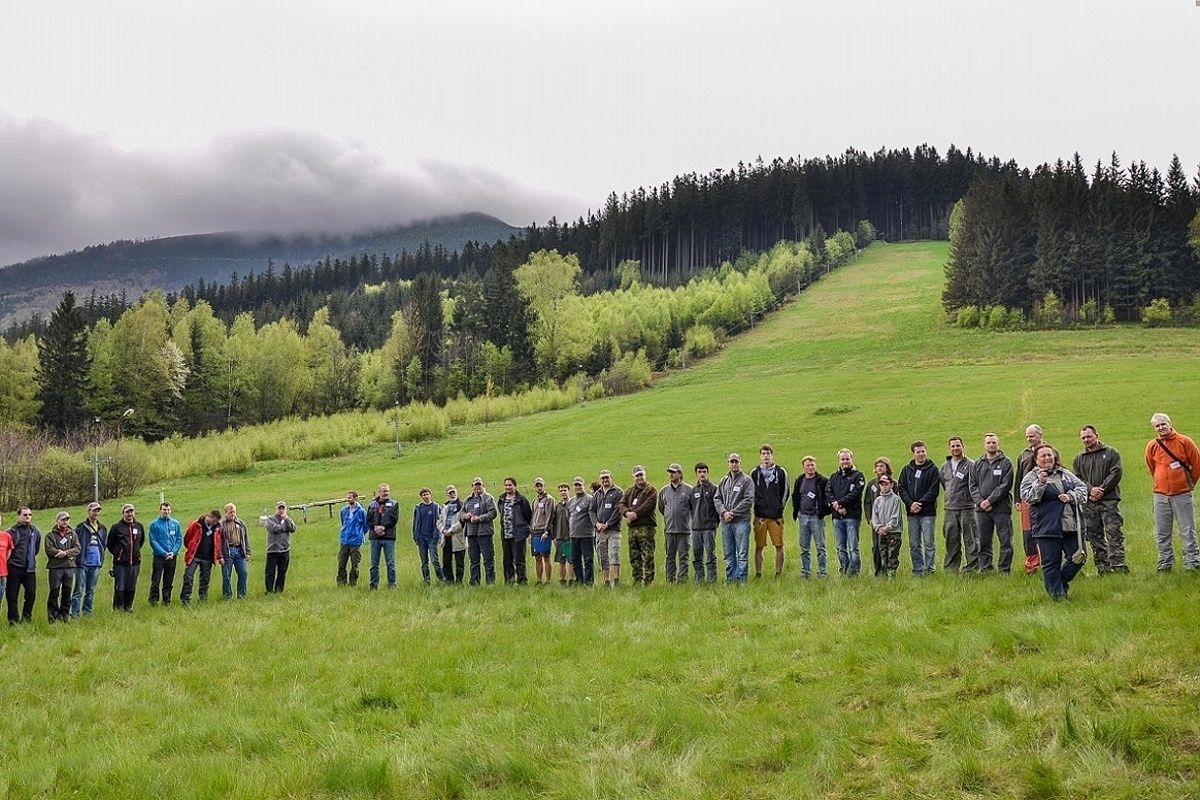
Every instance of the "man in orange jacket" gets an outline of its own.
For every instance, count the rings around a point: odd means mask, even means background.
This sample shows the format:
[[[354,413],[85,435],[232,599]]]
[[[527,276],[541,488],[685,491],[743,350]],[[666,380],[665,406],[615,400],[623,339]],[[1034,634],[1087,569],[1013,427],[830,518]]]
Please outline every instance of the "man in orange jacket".
[[[1200,569],[1200,546],[1198,546],[1193,491],[1200,476],[1200,452],[1192,439],[1175,431],[1166,413],[1156,413],[1150,420],[1158,436],[1148,442],[1145,453],[1147,467],[1153,479],[1154,507],[1158,552],[1158,570],[1162,572],[1171,571],[1175,559],[1172,541],[1172,521],[1178,524],[1182,546],[1184,567],[1187,571]]]

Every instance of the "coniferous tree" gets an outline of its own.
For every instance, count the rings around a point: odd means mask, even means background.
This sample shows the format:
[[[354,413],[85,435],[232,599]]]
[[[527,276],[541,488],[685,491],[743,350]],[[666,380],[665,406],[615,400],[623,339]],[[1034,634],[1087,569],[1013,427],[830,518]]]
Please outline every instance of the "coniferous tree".
[[[69,291],[64,293],[59,304],[52,314],[44,335],[39,339],[39,363],[37,373],[37,398],[41,405],[38,417],[40,426],[58,433],[64,433],[84,423],[87,418],[86,402],[88,397],[90,362],[88,351],[88,326],[84,310],[76,305],[74,293]]]

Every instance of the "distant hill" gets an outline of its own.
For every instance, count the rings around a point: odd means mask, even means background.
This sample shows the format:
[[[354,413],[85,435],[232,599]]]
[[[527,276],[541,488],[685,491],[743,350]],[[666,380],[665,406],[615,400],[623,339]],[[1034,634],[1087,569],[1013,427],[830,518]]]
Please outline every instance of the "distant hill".
[[[94,289],[99,294],[126,292],[131,300],[156,287],[173,292],[202,278],[207,282],[227,282],[233,272],[241,276],[264,271],[273,259],[277,269],[289,262],[294,268],[330,257],[345,259],[364,252],[396,256],[403,251],[415,252],[424,242],[458,251],[469,241],[491,243],[520,231],[496,218],[477,212],[415,224],[334,236],[288,236],[235,232],[188,235],[141,241],[118,241],[60,255],[41,257],[0,269],[0,328],[38,312],[47,315],[55,308],[62,293],[70,288],[83,302]]]

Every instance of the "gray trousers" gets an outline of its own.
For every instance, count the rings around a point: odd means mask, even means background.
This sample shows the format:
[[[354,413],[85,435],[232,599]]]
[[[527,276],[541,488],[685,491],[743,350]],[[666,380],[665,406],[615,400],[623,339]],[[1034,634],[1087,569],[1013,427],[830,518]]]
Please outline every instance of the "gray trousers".
[[[1173,567],[1175,559],[1172,541],[1172,520],[1178,524],[1182,546],[1184,569],[1200,569],[1200,547],[1198,547],[1195,514],[1194,497],[1192,491],[1181,494],[1175,495],[1154,494],[1154,508],[1158,554],[1158,570],[1167,570]]]
[[[945,509],[943,526],[946,550],[944,564],[944,569],[949,572],[974,572],[979,570],[979,545],[975,522],[975,513],[973,509]]]
[[[688,579],[689,546],[691,537],[691,533],[665,533],[665,539],[666,557],[665,574],[667,582],[672,583],[677,581],[685,583]]]
[[[999,540],[1000,549],[998,563],[994,566],[1001,574],[1010,573],[1013,555],[1013,535],[1011,511],[998,512],[994,510],[990,512],[975,511],[975,521],[979,545],[979,572],[989,572],[993,570],[993,532]]]
[[[1123,517],[1119,510],[1119,500],[1110,500],[1102,499],[1098,501],[1089,501],[1082,506],[1086,524],[1088,539],[1093,551],[1093,559],[1098,573],[1103,573],[1118,569],[1122,570],[1126,568],[1124,537],[1122,529]]]

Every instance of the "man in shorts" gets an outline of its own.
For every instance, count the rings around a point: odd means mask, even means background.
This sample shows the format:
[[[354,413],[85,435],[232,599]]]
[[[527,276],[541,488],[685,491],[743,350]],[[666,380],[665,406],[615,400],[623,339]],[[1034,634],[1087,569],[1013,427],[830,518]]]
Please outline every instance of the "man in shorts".
[[[755,578],[761,578],[763,569],[763,555],[768,535],[775,550],[775,577],[780,578],[784,563],[784,512],[790,495],[791,487],[786,469],[774,462],[773,448],[768,443],[760,446],[760,465],[753,469],[750,476],[754,484],[754,521],[753,526],[755,546]]]
[[[598,552],[601,571],[604,575],[606,586],[616,587],[619,583],[622,515],[619,506],[624,493],[622,489],[614,484],[610,470],[603,470],[600,474],[600,487],[593,495],[590,511],[591,522],[596,533],[596,548]]]

